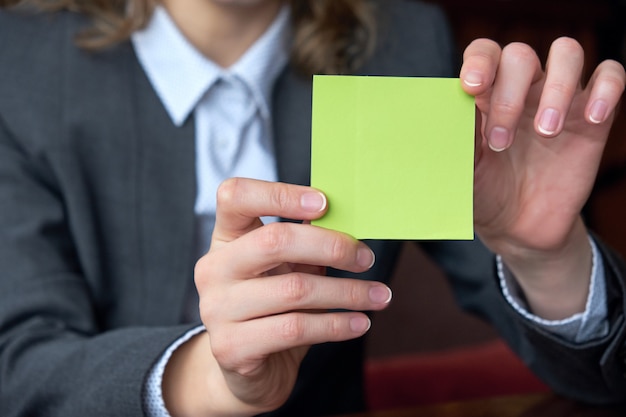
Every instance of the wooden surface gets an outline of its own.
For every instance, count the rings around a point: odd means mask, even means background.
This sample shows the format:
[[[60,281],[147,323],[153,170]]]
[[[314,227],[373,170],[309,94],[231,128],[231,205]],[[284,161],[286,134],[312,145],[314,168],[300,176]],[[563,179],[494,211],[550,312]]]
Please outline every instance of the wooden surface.
[[[575,403],[549,394],[533,395],[496,398],[445,404],[407,409],[401,409],[346,415],[340,417],[625,417],[626,409],[593,407]]]

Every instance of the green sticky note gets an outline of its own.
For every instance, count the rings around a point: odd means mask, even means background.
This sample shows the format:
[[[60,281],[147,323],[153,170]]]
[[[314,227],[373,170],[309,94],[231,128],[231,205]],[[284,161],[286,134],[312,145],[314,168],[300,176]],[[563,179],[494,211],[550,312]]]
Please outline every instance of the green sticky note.
[[[473,98],[462,91],[459,78],[380,77],[364,76],[314,76],[313,91],[311,185],[327,194],[329,205],[327,214],[312,224],[348,233],[358,239],[396,239],[419,240],[444,239],[473,239],[473,185],[475,109]]]

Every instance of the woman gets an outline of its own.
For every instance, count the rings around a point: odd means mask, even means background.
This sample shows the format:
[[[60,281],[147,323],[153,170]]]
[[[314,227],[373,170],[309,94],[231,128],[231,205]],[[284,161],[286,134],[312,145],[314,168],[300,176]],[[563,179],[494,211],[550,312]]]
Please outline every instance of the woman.
[[[307,222],[324,214],[327,206],[324,194],[305,186],[309,176],[310,74],[343,73],[454,77],[454,50],[444,18],[436,8],[417,2],[234,0],[129,1],[125,2],[29,1],[50,12],[5,11],[0,14],[0,50],[6,64],[0,67],[0,266],[0,413],[7,416],[70,415],[253,415],[263,412],[288,416],[326,415],[362,409],[361,369],[363,337],[371,323],[363,311],[383,309],[392,295],[385,283],[400,245],[396,242],[358,242],[342,234],[309,226]],[[466,48],[461,76],[464,90],[477,97],[478,119],[474,225],[483,242],[500,257],[500,282],[494,272],[496,260],[479,242],[439,242],[423,246],[449,274],[462,305],[488,318],[536,372],[557,391],[588,402],[624,401],[624,381],[619,368],[623,271],[612,254],[597,241],[596,261],[579,213],[590,190],[624,80],[624,69],[614,61],[601,64],[584,91],[579,86],[583,51],[573,39],[559,39],[552,49],[547,74],[529,47],[517,43],[502,49],[489,40],[478,40]],[[273,222],[264,226],[261,217],[303,220],[305,224]],[[340,280],[325,277],[326,266],[332,275],[361,278]],[[600,305],[597,318],[586,306]]]

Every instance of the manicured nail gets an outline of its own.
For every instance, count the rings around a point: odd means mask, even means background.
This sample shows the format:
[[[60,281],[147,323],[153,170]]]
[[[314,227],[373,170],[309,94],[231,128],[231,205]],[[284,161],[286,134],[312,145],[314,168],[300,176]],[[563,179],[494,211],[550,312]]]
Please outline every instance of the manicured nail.
[[[326,207],[327,202],[326,198],[322,193],[316,192],[307,192],[301,196],[301,207],[305,210],[311,212],[319,212],[323,211]]]
[[[555,134],[560,126],[560,112],[552,108],[546,108],[542,113],[538,125],[538,129],[542,134],[550,136]]]
[[[508,129],[501,127],[494,127],[491,131],[488,142],[490,147],[493,151],[500,152],[504,150],[509,147],[510,141],[510,135]]]
[[[483,84],[483,80],[482,75],[478,72],[474,71],[470,71],[463,77],[463,81],[467,86],[472,87],[477,87]]]
[[[606,102],[602,100],[596,100],[592,105],[590,111],[589,118],[592,123],[599,124],[605,121],[608,115],[608,106]]]
[[[370,249],[366,247],[362,247],[357,250],[357,257],[356,261],[358,265],[364,268],[370,269],[374,265],[375,261],[375,256],[374,252]]]
[[[391,289],[385,286],[376,285],[370,288],[369,293],[369,297],[371,302],[378,304],[386,304],[390,302],[392,298],[392,294]]]
[[[350,328],[353,332],[358,333],[363,333],[367,332],[370,328],[371,326],[371,322],[368,317],[357,316],[359,317],[354,317],[350,319]]]

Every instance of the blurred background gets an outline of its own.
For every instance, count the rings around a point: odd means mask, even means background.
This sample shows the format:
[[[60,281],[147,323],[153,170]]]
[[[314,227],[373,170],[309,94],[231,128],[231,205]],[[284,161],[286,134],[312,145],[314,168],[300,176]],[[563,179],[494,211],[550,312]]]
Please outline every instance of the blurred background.
[[[393,281],[394,299],[389,309],[376,314],[370,336],[368,352],[372,368],[370,385],[380,379],[381,368],[402,367],[405,374],[413,367],[421,367],[425,364],[441,362],[442,354],[454,364],[454,358],[477,349],[483,349],[483,356],[492,357],[503,354],[500,346],[495,354],[492,347],[499,344],[498,337],[490,326],[463,312],[456,306],[446,282],[439,269],[414,246],[406,243]],[[607,58],[615,59],[623,63],[625,58],[626,0],[432,0],[447,12],[460,52],[474,39],[481,37],[493,39],[503,45],[515,41],[522,41],[534,47],[543,62],[552,41],[561,36],[569,36],[579,40],[586,52],[586,80],[598,63]],[[600,237],[626,256],[626,151],[626,111],[622,110],[617,116],[607,147],[596,186],[584,211],[587,223]],[[411,271],[419,270],[419,279],[411,278]],[[395,389],[393,382],[385,381],[392,393]],[[404,359],[403,363],[393,362],[398,356]],[[406,400],[418,402],[423,400],[413,398]],[[465,362],[470,361],[472,356],[465,356]],[[380,383],[374,389],[381,390]]]

